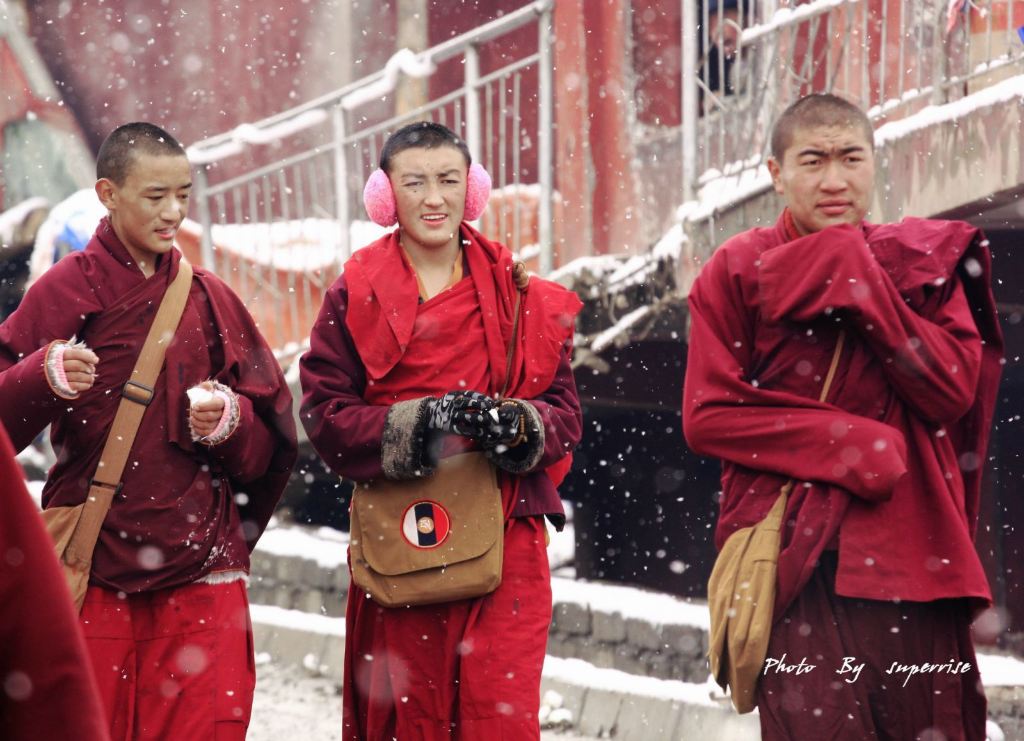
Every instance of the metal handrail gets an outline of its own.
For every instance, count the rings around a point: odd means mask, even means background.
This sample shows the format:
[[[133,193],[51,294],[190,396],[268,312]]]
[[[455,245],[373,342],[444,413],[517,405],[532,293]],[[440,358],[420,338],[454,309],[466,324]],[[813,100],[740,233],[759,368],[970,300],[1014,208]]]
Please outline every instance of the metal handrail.
[[[452,58],[468,48],[490,41],[526,24],[553,9],[554,0],[536,0],[531,3],[490,22],[446,41],[424,52],[420,56],[425,57],[436,63]],[[377,83],[386,73],[381,69],[331,92],[287,110],[250,124],[254,129],[263,130],[294,119],[309,111],[331,109],[349,95]],[[201,155],[202,151],[230,142],[236,137],[236,129],[200,141],[189,147],[190,156]]]
[[[705,6],[700,16],[693,3],[683,2],[682,33],[682,75],[695,83],[682,86],[681,105],[682,189],[685,202],[694,200],[700,187],[724,173],[758,168],[765,160],[771,124],[787,105],[806,92],[836,92],[859,102],[875,125],[907,116],[928,104],[942,104],[964,93],[964,86],[986,87],[992,77],[1014,66],[1024,72],[1024,48],[1013,30],[1024,22],[1014,0],[998,0],[1006,7],[1005,29],[994,30],[992,12],[985,16],[983,33],[971,35],[971,16],[953,17],[952,33],[947,34],[947,2],[936,0],[885,0],[877,14],[862,0],[812,0],[807,3],[775,10],[773,1],[759,3],[763,18],[748,20],[736,39],[737,49],[731,59],[714,47],[708,33],[709,20],[725,21],[721,3],[714,20]],[[709,79],[713,61],[719,63],[717,86]],[[727,80],[726,69],[731,67],[732,77]]]
[[[540,272],[551,272],[553,260],[553,173],[552,16],[555,0],[536,0],[515,11],[417,54],[405,49],[394,54],[384,68],[307,103],[193,144],[187,151],[196,167],[194,198],[202,228],[201,251],[203,264],[231,281],[253,311],[263,311],[262,324],[278,345],[302,341],[312,321],[308,313],[352,252],[352,228],[364,229],[358,219],[361,182],[376,164],[376,155],[387,134],[405,123],[428,118],[449,124],[464,138],[474,159],[492,167],[496,195],[482,225],[502,228],[497,237],[515,251],[536,248]],[[462,83],[412,111],[378,120],[379,101],[393,92],[401,74],[421,78],[435,73],[439,64],[462,55]],[[483,72],[478,59],[481,48],[508,33],[536,22],[538,47]],[[524,76],[537,80],[536,127],[525,133],[537,144],[528,155],[538,188],[522,191],[521,112],[526,97],[519,93]],[[238,242],[256,236],[254,243],[223,251],[214,248],[214,227],[227,239],[233,233],[216,225],[265,224],[258,232],[234,232]],[[245,152],[253,152],[254,163],[217,164]],[[262,147],[272,141],[286,145],[278,156]],[[536,239],[522,228],[526,222],[537,227]],[[527,222],[524,208],[536,215],[536,222]]]

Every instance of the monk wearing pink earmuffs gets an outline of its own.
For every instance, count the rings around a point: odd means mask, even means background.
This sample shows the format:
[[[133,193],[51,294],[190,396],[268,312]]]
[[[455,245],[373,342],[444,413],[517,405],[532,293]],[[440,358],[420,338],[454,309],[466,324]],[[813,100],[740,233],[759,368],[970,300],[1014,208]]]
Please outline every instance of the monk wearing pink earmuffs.
[[[302,421],[317,452],[335,472],[356,482],[425,479],[433,475],[441,458],[481,450],[497,469],[505,520],[501,585],[484,596],[410,607],[385,607],[353,582],[347,603],[343,719],[345,741],[377,739],[538,739],[540,681],[552,608],[544,517],[561,530],[565,517],[557,490],[581,435],[581,413],[570,362],[575,317],[582,305],[575,294],[552,282],[528,275],[506,247],[488,239],[467,223],[481,217],[490,195],[490,178],[458,136],[440,124],[419,121],[394,133],[383,146],[379,169],[370,176],[363,194],[367,212],[376,223],[399,228],[355,253],[327,293],[301,363]],[[409,528],[396,521],[394,534],[423,549],[441,545],[448,525],[444,516],[422,517]],[[358,488],[355,497],[373,495]]]

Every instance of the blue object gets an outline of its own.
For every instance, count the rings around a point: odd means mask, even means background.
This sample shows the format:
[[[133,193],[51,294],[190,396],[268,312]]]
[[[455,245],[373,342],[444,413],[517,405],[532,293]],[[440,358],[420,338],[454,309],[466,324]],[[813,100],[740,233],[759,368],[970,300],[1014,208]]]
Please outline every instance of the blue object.
[[[73,223],[68,221],[54,242],[54,261],[59,260],[62,255],[67,254],[71,252],[84,250],[91,236],[75,229]]]

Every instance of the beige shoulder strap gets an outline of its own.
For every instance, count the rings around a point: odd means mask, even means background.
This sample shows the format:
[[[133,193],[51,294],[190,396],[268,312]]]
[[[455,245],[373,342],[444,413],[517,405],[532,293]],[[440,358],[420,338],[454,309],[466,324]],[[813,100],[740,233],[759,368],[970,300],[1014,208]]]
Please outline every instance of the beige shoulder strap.
[[[143,416],[154,395],[154,385],[163,365],[166,349],[176,330],[189,294],[193,271],[187,260],[181,258],[177,275],[165,292],[130,378],[123,387],[120,402],[97,467],[79,523],[65,553],[65,561],[72,566],[88,566],[103,522],[113,498],[121,489],[121,477]]]
[[[845,330],[840,330],[829,368],[818,400],[823,403],[826,401],[835,376],[845,340]],[[787,499],[795,484],[794,480],[789,480],[782,488],[780,493],[781,507],[777,501],[768,517],[774,516],[781,520],[782,514],[785,508]]]
[[[823,403],[826,401],[834,378],[845,341],[845,329],[840,331],[837,340],[830,366],[827,372],[821,393],[818,400]]]

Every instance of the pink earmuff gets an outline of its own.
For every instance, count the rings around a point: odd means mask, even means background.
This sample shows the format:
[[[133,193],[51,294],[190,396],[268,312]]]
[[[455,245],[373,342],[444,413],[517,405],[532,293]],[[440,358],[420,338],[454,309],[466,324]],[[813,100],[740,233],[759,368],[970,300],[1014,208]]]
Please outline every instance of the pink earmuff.
[[[367,213],[374,222],[382,226],[391,226],[397,223],[397,205],[389,177],[383,170],[377,169],[369,177],[364,188],[363,198]],[[492,187],[492,181],[486,170],[479,164],[474,163],[468,171],[464,221],[474,221],[479,219],[486,207]]]

